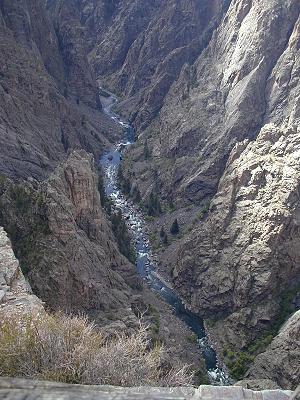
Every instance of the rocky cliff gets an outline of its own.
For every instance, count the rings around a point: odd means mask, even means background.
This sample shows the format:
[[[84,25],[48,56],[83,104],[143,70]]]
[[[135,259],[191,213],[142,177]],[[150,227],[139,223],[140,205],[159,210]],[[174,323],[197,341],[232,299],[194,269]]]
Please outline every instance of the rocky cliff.
[[[69,149],[83,147],[98,156],[108,142],[108,138],[118,131],[104,115],[95,111],[99,104],[95,82],[93,83],[86,57],[80,30],[69,15],[60,18],[59,30],[50,18],[42,1],[27,1],[13,2],[4,0],[0,6],[0,44],[1,48],[0,79],[0,126],[1,150],[0,172],[13,177],[25,177],[32,176],[39,179],[45,178],[58,163],[65,158]]]
[[[278,0],[264,1],[232,1],[228,11],[206,48],[194,64],[185,64],[181,71],[179,79],[173,84],[165,100],[157,121],[152,124],[144,136],[148,139],[148,145],[151,150],[152,160],[148,160],[148,171],[139,182],[143,193],[157,177],[151,171],[158,170],[158,178],[163,177],[160,190],[163,198],[173,197],[173,201],[181,204],[199,203],[204,199],[215,194],[219,180],[223,172],[230,152],[236,143],[245,139],[254,139],[265,122],[281,123],[284,118],[294,118],[299,111],[296,99],[299,95],[298,77],[299,47],[299,2],[294,0],[283,3]],[[142,167],[137,162],[133,169],[132,178],[138,180]],[[135,160],[141,161],[141,156],[133,151],[131,157]],[[146,138],[141,138],[141,148]]]
[[[24,314],[40,313],[44,311],[43,305],[42,301],[33,294],[29,285],[25,280],[24,276],[20,268],[18,260],[16,259],[10,242],[4,229],[0,226],[0,316],[10,315],[16,312],[23,315]]]
[[[238,375],[246,372],[246,368],[266,345],[292,311],[298,308],[297,296],[300,280],[298,253],[299,243],[299,193],[299,100],[300,96],[299,75],[300,6],[298,1],[239,1],[232,1],[225,16],[206,47],[194,64],[183,66],[179,78],[171,87],[158,118],[140,138],[135,148],[127,154],[127,175],[140,190],[145,201],[153,189],[166,205],[170,204],[175,211],[171,216],[180,218],[184,209],[192,207],[187,219],[182,218],[182,233],[192,231],[182,240],[177,240],[167,253],[174,267],[174,251],[178,248],[175,264],[175,285],[189,307],[207,319],[207,328],[221,356],[226,353],[237,362],[235,371]],[[283,374],[289,385],[295,385],[290,365]],[[201,210],[211,201],[208,217]],[[299,381],[299,370],[295,375]],[[234,363],[227,359],[232,368]],[[163,263],[169,263],[166,256]],[[148,149],[146,158],[145,145]]]
[[[300,366],[299,354],[300,332],[300,311],[298,311],[286,322],[278,334],[264,352],[258,356],[247,374],[247,378],[251,378],[248,382],[256,378],[271,379],[279,383],[281,387],[295,387],[299,384]]]
[[[91,1],[81,2],[83,18],[87,30],[92,38],[89,57],[92,68],[102,84],[107,85],[122,96],[125,100],[120,105],[120,109],[130,117],[138,129],[142,129],[149,125],[160,109],[171,85],[178,77],[184,62],[192,63],[206,46],[223,14],[228,2],[220,0],[181,0],[161,2],[156,0],[146,2],[141,0],[108,2],[103,0]]]
[[[75,312],[86,312],[101,319],[107,314],[115,313],[114,320],[119,310],[121,318],[135,316],[130,308],[134,298],[132,287],[137,288],[139,284],[134,268],[125,257],[120,254],[107,217],[101,206],[98,188],[98,176],[95,170],[93,157],[82,150],[72,153],[64,164],[58,167],[48,180],[40,184],[29,182],[17,186],[6,180],[2,181],[1,212],[1,222],[7,229],[12,239],[17,255],[35,293],[53,310],[65,310]]]

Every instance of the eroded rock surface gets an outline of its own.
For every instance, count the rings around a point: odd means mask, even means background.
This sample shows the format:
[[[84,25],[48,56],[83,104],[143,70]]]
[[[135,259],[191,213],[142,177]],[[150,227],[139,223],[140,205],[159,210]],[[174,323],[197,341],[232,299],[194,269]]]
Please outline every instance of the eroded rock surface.
[[[34,177],[40,179],[47,177],[57,164],[65,158],[69,149],[82,147],[98,156],[105,146],[109,144],[108,138],[119,132],[111,121],[95,109],[99,108],[96,84],[92,82],[91,74],[86,58],[78,26],[74,26],[72,17],[65,16],[60,25],[61,30],[58,38],[57,30],[47,12],[42,1],[11,1],[5,0],[1,2],[0,13],[0,135],[1,139],[0,158],[0,173],[14,177]],[[75,32],[70,31],[69,23]],[[64,45],[62,52],[62,41]]]
[[[247,378],[253,378],[271,379],[279,383],[281,387],[290,388],[295,388],[299,384],[300,368],[300,361],[299,357],[300,349],[300,311],[298,311],[290,318],[282,328],[279,333],[268,347],[265,352],[257,356],[254,363],[247,374]]]
[[[140,0],[128,1],[115,1],[108,5],[107,1],[100,0],[96,1],[87,1],[82,4],[82,13],[86,28],[93,39],[90,44],[90,63],[96,75],[104,85],[108,85],[126,99],[120,106],[123,112],[128,113],[138,129],[146,128],[157,114],[171,85],[178,77],[183,64],[187,62],[192,63],[206,46],[222,16],[228,2],[219,0],[182,0],[178,1],[170,0],[162,2],[155,0],[145,2]]]
[[[231,4],[225,16],[206,47],[194,64],[187,64],[182,68],[179,79],[173,84],[165,100],[157,120],[152,123],[145,135],[152,157],[140,165],[142,157],[134,148],[128,156],[136,161],[132,170],[128,172],[133,182],[138,184],[143,195],[147,195],[158,181],[160,196],[164,199],[173,201],[178,207],[192,203],[197,204],[215,194],[219,180],[223,173],[229,154],[236,143],[248,139],[254,139],[264,124],[268,122],[281,123],[284,118],[294,119],[299,110],[299,1],[289,0],[284,3],[280,0],[262,1],[234,0]],[[143,135],[139,142],[142,149],[146,140]]]
[[[14,254],[11,244],[4,229],[0,226],[0,316],[11,315],[15,313],[23,314],[39,313],[44,311],[43,302],[37,297],[33,293],[21,270],[19,266],[19,263]]]
[[[39,268],[30,273],[30,278],[34,290],[50,305],[54,308],[97,310],[110,312],[121,307],[130,307],[132,294],[129,284],[138,286],[138,280],[135,274],[134,266],[129,263],[127,259],[120,254],[105,213],[102,209],[98,189],[98,177],[94,169],[94,161],[91,155],[79,151],[71,154],[67,161],[53,173],[43,187],[49,224],[50,235],[45,237],[41,245],[47,249],[39,264]],[[49,261],[47,254],[52,255]]]

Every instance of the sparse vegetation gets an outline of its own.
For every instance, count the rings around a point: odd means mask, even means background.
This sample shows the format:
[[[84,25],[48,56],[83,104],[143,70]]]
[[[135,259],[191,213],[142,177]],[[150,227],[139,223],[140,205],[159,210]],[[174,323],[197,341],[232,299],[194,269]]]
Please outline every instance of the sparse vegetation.
[[[164,227],[161,227],[160,234],[160,239],[162,243],[166,246],[168,245],[168,237],[164,229]]]
[[[142,324],[137,332],[129,336],[119,332],[113,337],[108,337],[84,317],[72,317],[61,314],[51,315],[41,315],[34,317],[16,315],[2,318],[0,322],[0,375],[12,376],[79,384],[107,384],[125,386],[139,386],[143,385],[164,386],[179,386],[190,385],[193,377],[186,365],[182,365],[177,368],[162,369],[164,353],[164,349],[157,345],[151,345],[147,329]]]
[[[7,178],[0,183],[0,226],[3,226],[12,242],[14,252],[19,260],[22,271],[26,275],[39,264],[39,259],[41,255],[37,250],[37,244],[41,238],[47,236],[50,232],[47,216],[46,206],[43,192],[21,183],[14,183]]]
[[[124,256],[128,258],[128,260],[135,264],[136,260],[136,254],[135,249],[133,245],[132,240],[122,214],[121,209],[116,212],[112,213],[111,218],[112,226],[120,251]]]
[[[292,308],[292,301],[295,296],[300,290],[300,284],[292,289],[284,293],[281,300],[280,310],[278,316],[269,329],[264,332],[261,336],[254,340],[251,344],[246,347],[244,351],[238,354],[234,353],[231,349],[225,349],[224,354],[224,358],[232,376],[236,379],[241,379],[244,375],[254,360],[257,355],[265,351],[267,347],[278,333],[284,323],[295,310]]]
[[[143,151],[143,156],[145,160],[148,160],[151,156],[150,150],[148,145],[148,141],[146,140],[145,139]]]
[[[152,191],[149,196],[148,201],[146,205],[147,212],[148,216],[152,216],[154,217],[159,215],[162,211],[161,206],[157,193],[155,193]]]

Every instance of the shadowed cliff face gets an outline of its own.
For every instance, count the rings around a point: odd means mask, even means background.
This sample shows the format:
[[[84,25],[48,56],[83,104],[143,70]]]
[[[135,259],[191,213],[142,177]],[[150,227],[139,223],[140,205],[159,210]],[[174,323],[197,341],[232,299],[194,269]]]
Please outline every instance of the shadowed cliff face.
[[[44,7],[43,2],[27,1],[14,2],[6,1],[1,2],[0,15],[0,59],[0,134],[1,140],[0,159],[0,172],[15,177],[25,177],[32,176],[39,179],[45,178],[54,167],[63,159],[70,148],[83,147],[94,154],[99,155],[104,146],[109,143],[107,139],[114,131],[118,132],[111,122],[99,112],[95,111],[98,106],[96,85],[92,80],[83,46],[83,38],[78,34],[79,29],[67,15],[65,25],[61,23],[59,36]],[[69,33],[68,20],[73,28]],[[93,107],[92,114],[88,107]]]

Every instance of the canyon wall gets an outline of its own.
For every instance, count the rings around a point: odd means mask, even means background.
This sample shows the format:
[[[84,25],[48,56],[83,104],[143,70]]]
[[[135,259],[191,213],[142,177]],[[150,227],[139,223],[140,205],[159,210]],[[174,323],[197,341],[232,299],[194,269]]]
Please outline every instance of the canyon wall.
[[[44,179],[66,156],[69,149],[82,147],[98,156],[109,143],[109,137],[115,138],[118,130],[106,116],[96,110],[101,108],[98,98],[96,83],[92,79],[79,28],[74,25],[71,17],[66,16],[60,26],[59,34],[42,1],[26,1],[14,2],[3,0],[0,6],[0,106],[0,135],[1,139],[0,158],[0,173],[14,177]],[[75,32],[70,32],[68,26],[72,26]]]
[[[169,90],[159,115],[141,135],[135,147],[127,153],[125,175],[140,192],[145,203],[154,190],[163,204],[163,215],[157,220],[157,226],[178,216],[183,237],[176,240],[161,258],[174,272],[174,285],[190,309],[205,318],[208,332],[221,357],[233,365],[225,354],[239,362],[240,373],[244,374],[246,369],[276,333],[279,327],[291,313],[299,308],[298,294],[300,281],[299,258],[299,171],[300,59],[299,54],[300,38],[299,1],[257,1],[237,0],[231,2],[228,10],[204,51],[192,65],[185,63],[178,79]],[[298,366],[293,373],[291,365],[283,375],[284,384],[295,385],[300,374]],[[189,209],[187,219],[181,216]],[[210,208],[208,213],[201,211]]]

